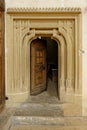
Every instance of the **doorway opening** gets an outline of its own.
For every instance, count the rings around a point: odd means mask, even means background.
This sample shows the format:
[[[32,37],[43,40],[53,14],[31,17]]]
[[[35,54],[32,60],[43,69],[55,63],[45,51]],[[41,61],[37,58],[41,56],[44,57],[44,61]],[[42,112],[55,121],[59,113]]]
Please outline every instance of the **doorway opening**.
[[[59,97],[58,90],[59,90],[58,85],[58,43],[49,37],[38,37],[38,38],[32,41],[31,44],[31,59],[30,57],[31,61],[31,81],[30,94],[32,95],[36,95],[41,93],[45,91],[46,91],[49,96],[52,96]]]

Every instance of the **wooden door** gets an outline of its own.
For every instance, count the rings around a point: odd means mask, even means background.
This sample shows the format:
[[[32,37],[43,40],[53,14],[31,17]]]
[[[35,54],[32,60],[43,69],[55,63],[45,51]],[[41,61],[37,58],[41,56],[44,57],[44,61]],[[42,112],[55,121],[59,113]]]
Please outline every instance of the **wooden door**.
[[[31,44],[31,95],[35,95],[40,93],[46,89],[46,41],[41,39],[38,39],[34,40]]]
[[[3,107],[5,102],[5,79],[4,74],[5,76],[4,69],[5,71],[4,67],[5,69],[4,62],[4,11],[0,6],[0,111]]]

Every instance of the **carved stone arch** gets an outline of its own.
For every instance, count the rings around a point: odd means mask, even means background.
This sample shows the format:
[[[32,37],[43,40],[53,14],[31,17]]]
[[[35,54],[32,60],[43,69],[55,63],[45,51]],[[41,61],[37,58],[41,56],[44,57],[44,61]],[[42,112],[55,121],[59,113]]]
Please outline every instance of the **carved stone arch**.
[[[75,65],[74,60],[74,55],[75,55],[73,50],[73,46],[70,38],[67,34],[67,80],[66,84],[68,84],[68,87],[72,89],[71,91],[74,92],[74,66],[75,68],[74,63]]]
[[[59,71],[58,71],[60,76],[59,79],[60,94],[61,99],[64,100],[65,96],[65,91],[67,88],[66,84],[67,76],[67,70],[66,72],[67,64],[67,54],[66,45],[67,45],[65,40],[62,34],[60,36],[58,33],[54,33],[52,37],[52,39],[54,39],[58,42],[59,40],[59,61],[60,59],[59,66]],[[61,93],[63,92],[63,97]]]
[[[67,90],[68,92],[68,88],[70,91],[70,88],[73,94],[74,90],[74,81],[75,83],[74,78],[74,74],[75,76],[74,71],[75,68],[74,63],[75,65],[74,60],[74,55],[76,55],[72,53],[74,52],[73,49],[73,44],[70,37],[69,32],[68,34],[61,28],[59,28],[59,31],[63,36],[66,42],[66,46],[67,58],[67,69],[66,67],[67,73],[67,78],[66,82]]]
[[[27,29],[26,31],[22,33],[22,40],[28,35],[30,34],[30,30],[28,31]]]
[[[58,73],[59,73],[58,80],[59,81],[58,84],[59,90],[59,94],[61,99],[64,100],[65,96],[64,96],[66,88],[66,80],[67,80],[66,78],[67,72],[65,71],[66,65],[67,67],[66,62],[67,58],[66,57],[67,54],[65,53],[66,51],[65,49],[66,43],[63,36],[61,35],[59,35],[58,31],[53,30],[50,32],[49,31],[48,29],[48,34],[49,36],[49,32],[51,35],[50,37],[52,37],[50,38],[56,41],[58,45],[58,54],[59,58],[57,59],[59,59],[58,64],[59,64],[59,68]],[[30,55],[30,45],[33,40],[37,38],[37,36],[40,36],[40,34],[37,35],[37,31],[36,33],[34,29],[32,30],[28,32],[27,31],[23,39],[23,44],[22,42],[23,46],[24,50],[23,48],[24,53],[23,51],[22,63],[26,62],[23,60],[28,59],[29,59]],[[27,72],[30,72],[30,66],[29,68],[30,64],[30,59],[28,63],[29,64],[23,65],[22,76],[23,74],[22,79],[23,84],[25,80],[24,77],[26,77],[26,76],[30,78],[30,73]],[[30,84],[29,83],[28,79],[26,82],[27,83],[26,85]],[[25,68],[28,68],[26,71]],[[26,74],[24,73],[25,71],[26,73]],[[60,93],[64,92],[63,93],[63,94]],[[60,96],[63,95],[63,97]]]
[[[34,29],[32,30],[26,31],[22,36],[22,41],[21,39],[22,43],[23,45],[24,43],[24,41],[27,36],[29,41],[31,39],[34,37],[35,37],[35,30]]]
[[[35,33],[35,31],[33,30],[31,31],[27,31],[23,38],[22,39],[22,57],[21,61],[22,65],[22,71],[21,69],[22,73],[21,76],[22,74],[21,80],[22,78],[22,88],[26,85],[28,88],[29,82],[28,77],[26,80],[26,76],[29,77],[30,80],[30,72],[29,74],[30,70],[30,66],[29,68],[30,64],[31,63],[27,61],[30,61],[27,59],[29,59],[30,45],[29,43],[28,45],[29,42],[36,38]],[[24,64],[25,63],[27,64]]]
[[[55,37],[57,36],[51,36],[51,40],[52,39],[57,42],[58,46],[58,92],[60,100],[61,98],[60,90],[61,88],[60,83],[61,79],[60,81],[61,77],[61,57],[60,59],[61,51],[61,40],[57,38]]]

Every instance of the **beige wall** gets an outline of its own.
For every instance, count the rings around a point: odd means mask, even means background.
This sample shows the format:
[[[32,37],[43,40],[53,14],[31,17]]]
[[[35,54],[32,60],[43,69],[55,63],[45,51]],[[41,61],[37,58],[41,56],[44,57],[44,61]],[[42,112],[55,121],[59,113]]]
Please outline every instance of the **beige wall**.
[[[82,50],[79,51],[78,54],[82,55],[82,85],[83,101],[83,108],[84,106],[83,113],[85,115],[87,115],[87,0],[48,0],[50,1],[44,0],[6,0],[6,9],[10,7],[65,7],[63,6],[68,7],[81,7],[82,9]]]
[[[44,0],[6,0],[6,8],[11,7],[21,7],[19,6],[24,7],[37,7],[35,6],[40,7],[56,7],[60,6],[58,7],[67,6],[67,7],[71,6],[75,7],[76,5],[77,7],[80,6],[78,7],[83,6],[84,8],[85,4],[86,6],[87,0],[48,0],[50,1]]]
[[[86,113],[87,116],[87,7],[83,9],[83,14],[84,14],[82,18],[82,44],[83,52],[82,57],[83,55],[82,66],[83,69],[82,74],[83,76],[82,77],[83,85],[82,83],[82,88],[83,92],[82,90],[83,94],[83,105],[84,109],[83,113]]]

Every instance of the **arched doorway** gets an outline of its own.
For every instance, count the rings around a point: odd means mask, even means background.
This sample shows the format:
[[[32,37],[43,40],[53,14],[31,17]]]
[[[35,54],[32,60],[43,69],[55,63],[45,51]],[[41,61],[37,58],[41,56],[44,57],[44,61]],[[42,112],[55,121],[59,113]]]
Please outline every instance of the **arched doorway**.
[[[25,82],[29,89],[29,94],[31,94],[31,70],[32,72],[31,67],[31,62],[30,64],[31,58],[31,54],[30,49],[31,51],[31,45],[32,41],[36,41],[34,40],[38,38],[38,37],[42,37],[42,39],[47,40],[47,38],[53,39],[53,41],[55,41],[58,47],[57,46],[58,50],[57,55],[58,53],[57,62],[57,68],[58,68],[57,72],[58,76],[57,91],[58,98],[62,100],[65,100],[65,93],[66,83],[65,85],[66,80],[66,76],[67,72],[66,71],[67,61],[66,46],[66,42],[63,36],[61,34],[61,37],[58,33],[58,30],[55,29],[51,30],[37,30],[31,29],[29,33],[28,33],[23,37],[23,41],[22,48],[23,46],[22,52],[23,56],[22,54],[22,64],[23,62],[22,66],[23,80],[25,80],[26,75],[27,76],[26,81],[27,82]],[[24,81],[23,82],[23,87],[25,87]],[[39,90],[41,91],[42,90],[43,92],[43,89]],[[51,68],[54,69],[55,71],[55,68]],[[25,61],[25,65],[24,63]],[[34,75],[33,77],[35,77]],[[45,83],[47,83],[46,81]],[[39,91],[38,93],[40,93]]]
[[[30,54],[31,58],[30,57],[31,65],[31,74],[30,79],[31,77],[31,83],[30,94],[32,95],[36,95],[44,91],[48,91],[46,92],[49,93],[50,96],[58,96],[59,98],[59,93],[58,89],[59,91],[58,84],[58,46],[57,42],[53,40],[49,37],[40,37],[36,39],[31,42],[31,56]]]

